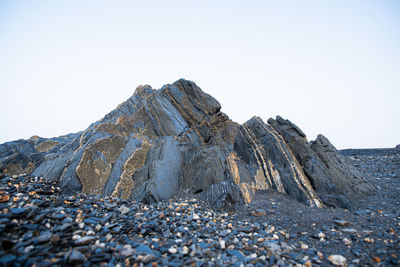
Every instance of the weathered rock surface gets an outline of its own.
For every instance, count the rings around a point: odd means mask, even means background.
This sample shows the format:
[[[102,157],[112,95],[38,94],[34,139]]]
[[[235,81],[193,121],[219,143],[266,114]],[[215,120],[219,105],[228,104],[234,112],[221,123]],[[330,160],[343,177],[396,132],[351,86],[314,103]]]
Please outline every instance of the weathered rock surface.
[[[351,208],[351,199],[360,194],[368,193],[369,191],[374,190],[372,186],[350,162],[336,150],[326,137],[319,135],[316,140],[309,143],[306,138],[304,133],[295,125],[289,121],[277,116],[276,120],[270,118],[268,122],[283,138],[301,165],[312,186],[319,195],[324,203],[329,206],[337,206],[345,208]]]
[[[229,159],[232,165],[238,169],[237,173],[234,177],[235,181],[243,188],[247,202],[251,202],[251,194],[258,190],[273,189],[293,197],[303,202],[318,206],[322,205],[298,161],[282,137],[270,126],[266,124],[258,117],[255,117],[240,126],[239,132],[234,145],[234,151]]]
[[[320,207],[324,205],[351,208],[351,200],[358,195],[367,193],[373,188],[350,163],[322,135],[310,144],[301,130],[290,122],[279,117],[275,120],[270,119],[267,125],[257,116],[240,126],[221,112],[219,102],[203,91],[194,83],[184,79],[155,90],[147,85],[138,87],[132,97],[82,132],[49,139],[37,137],[0,144],[0,172],[9,175],[25,173],[59,181],[64,192],[71,193],[78,192],[100,194],[131,199],[149,203],[170,199],[175,196],[193,196],[206,202],[217,209],[234,209],[244,203],[252,202],[255,194],[269,189],[276,190],[309,205]]]

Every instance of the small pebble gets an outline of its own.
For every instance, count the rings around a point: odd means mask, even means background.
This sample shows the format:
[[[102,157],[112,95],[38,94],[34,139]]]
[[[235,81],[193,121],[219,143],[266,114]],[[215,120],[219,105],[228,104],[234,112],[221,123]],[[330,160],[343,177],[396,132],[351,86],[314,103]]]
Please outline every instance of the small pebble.
[[[328,258],[328,259],[333,265],[338,266],[343,266],[343,267],[347,266],[347,259],[341,255],[330,255]]]
[[[175,247],[171,247],[167,250],[170,252],[168,253],[175,254],[178,252],[176,248]]]

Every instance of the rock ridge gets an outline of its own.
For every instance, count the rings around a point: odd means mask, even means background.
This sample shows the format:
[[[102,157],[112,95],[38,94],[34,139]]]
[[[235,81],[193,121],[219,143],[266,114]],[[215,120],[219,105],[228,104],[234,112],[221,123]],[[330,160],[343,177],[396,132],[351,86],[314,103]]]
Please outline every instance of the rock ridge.
[[[130,98],[82,132],[53,138],[33,137],[27,140],[18,140],[0,145],[0,172],[7,176],[26,174],[58,181],[63,191],[70,194],[80,192],[126,198],[148,203],[168,200],[177,196],[188,195],[199,199],[220,210],[233,210],[253,201],[256,195],[266,190],[275,190],[308,205],[320,207],[329,206],[351,209],[353,199],[374,189],[351,162],[341,155],[325,136],[319,135],[316,140],[309,143],[301,129],[291,122],[278,116],[265,123],[258,117],[254,117],[240,126],[222,112],[220,103],[210,95],[204,92],[193,82],[182,79],[156,90],[147,85],[139,86]]]

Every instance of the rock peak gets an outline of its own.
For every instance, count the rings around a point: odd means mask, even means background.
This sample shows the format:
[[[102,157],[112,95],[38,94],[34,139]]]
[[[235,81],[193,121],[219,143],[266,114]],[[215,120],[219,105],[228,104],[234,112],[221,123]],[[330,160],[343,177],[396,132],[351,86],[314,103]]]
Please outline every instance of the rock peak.
[[[151,94],[153,91],[152,87],[149,85],[139,85],[136,89],[134,93],[134,95]]]

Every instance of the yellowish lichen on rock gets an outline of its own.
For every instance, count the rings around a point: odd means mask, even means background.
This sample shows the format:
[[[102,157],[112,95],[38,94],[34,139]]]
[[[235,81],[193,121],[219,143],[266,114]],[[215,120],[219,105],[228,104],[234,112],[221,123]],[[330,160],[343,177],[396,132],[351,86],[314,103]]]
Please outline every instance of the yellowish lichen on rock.
[[[239,186],[244,199],[246,204],[248,204],[252,202],[253,189],[251,187],[248,183],[241,183],[240,186]]]
[[[53,141],[49,140],[51,141],[45,141],[35,146],[35,149],[40,153],[47,152],[49,151],[57,145],[58,143],[57,141]]]
[[[255,183],[254,188],[258,190],[265,190],[269,188],[269,186],[266,181],[265,176],[262,169],[260,168],[259,168],[255,176],[254,175]]]
[[[4,174],[11,176],[12,175],[18,175],[26,173],[26,174],[30,174],[33,170],[35,166],[34,165],[32,162],[29,162],[27,166],[28,167],[23,168],[22,165],[23,164],[17,163],[18,164],[12,163],[10,163],[5,166],[3,170]]]
[[[116,186],[112,195],[115,197],[128,198],[131,192],[134,187],[134,181],[132,178],[133,174],[141,167],[143,166],[146,159],[147,153],[149,149],[152,145],[144,137],[142,147],[134,151],[125,164],[123,168],[123,173],[122,173],[119,181]]]
[[[236,152],[232,152],[227,159],[228,166],[233,177],[233,179],[236,184],[240,184],[240,176],[239,172],[238,167],[235,160],[237,159],[237,157]]]
[[[119,125],[108,123],[103,123],[105,124],[101,124],[96,128],[95,132],[105,132],[111,135],[126,136],[129,134],[124,130],[124,128]]]
[[[125,138],[118,136],[108,137],[97,140],[86,148],[83,154],[80,162],[76,170],[77,175],[82,185],[82,193],[89,193],[100,194],[105,186],[111,174],[112,168],[118,157],[123,150],[126,143]]]

